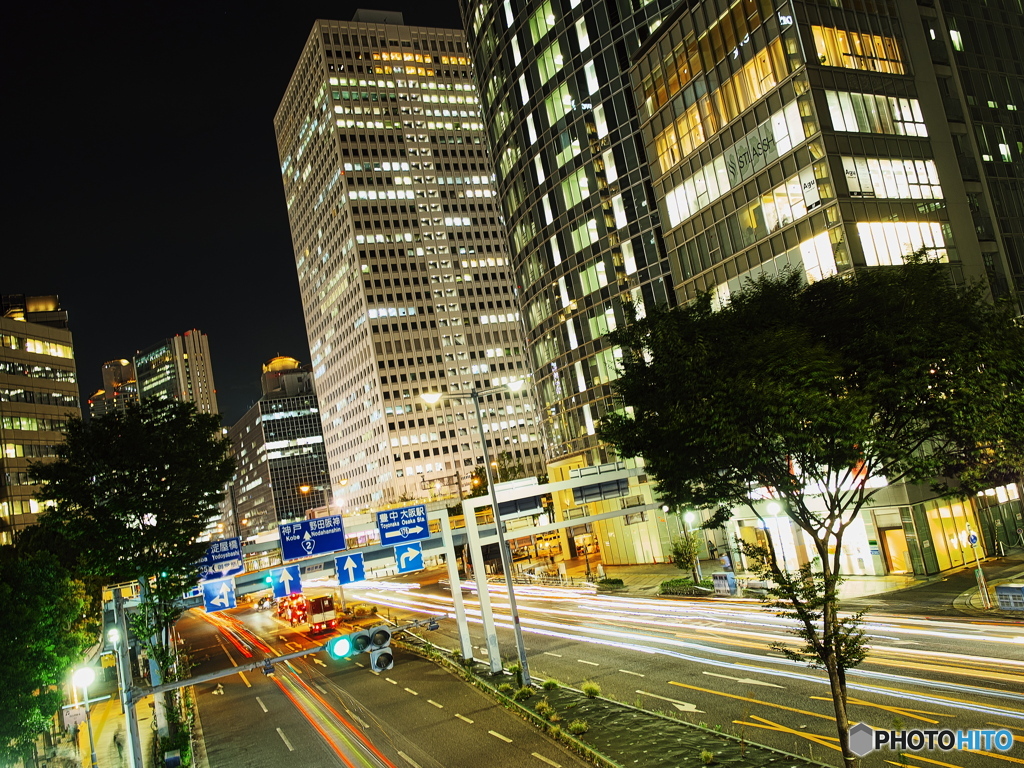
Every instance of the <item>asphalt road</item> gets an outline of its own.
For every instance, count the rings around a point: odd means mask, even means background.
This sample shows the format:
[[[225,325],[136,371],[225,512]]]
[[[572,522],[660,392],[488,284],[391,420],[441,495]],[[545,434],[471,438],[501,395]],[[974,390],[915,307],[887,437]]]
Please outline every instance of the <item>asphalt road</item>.
[[[271,678],[259,672],[240,672],[216,682],[195,686],[210,768],[318,768],[322,766],[410,766],[414,768],[555,767],[573,768],[588,765],[476,690],[429,662],[398,651],[394,669],[378,675],[365,668],[360,660],[337,662],[320,653],[276,666]],[[244,628],[215,616],[216,626],[194,611],[177,625],[197,664],[196,675],[248,661],[245,650],[259,658],[265,655],[253,642],[249,630],[280,655],[322,643],[284,625],[272,615],[243,609],[234,613],[246,622]]]
[[[793,663],[767,647],[773,642],[794,643],[786,622],[767,614],[757,603],[603,597],[582,590],[516,587],[533,677],[551,677],[577,687],[589,679],[616,699],[736,733],[754,741],[838,765],[834,717],[827,681],[821,673]],[[961,768],[1024,765],[1024,626],[966,621],[955,622],[869,615],[866,627],[870,649],[867,661],[849,675],[851,721],[864,721],[876,728],[990,729],[1008,727],[1017,740],[1009,754],[995,751],[908,753],[912,765]],[[441,586],[426,586],[418,591],[364,593],[359,597],[407,618],[450,609],[450,594]],[[491,588],[503,657],[510,660],[516,657],[502,584]],[[481,655],[483,640],[475,597],[466,591],[474,644]],[[459,646],[453,621],[446,621],[429,639],[453,649]],[[862,761],[865,767],[885,765],[896,756],[875,754]]]

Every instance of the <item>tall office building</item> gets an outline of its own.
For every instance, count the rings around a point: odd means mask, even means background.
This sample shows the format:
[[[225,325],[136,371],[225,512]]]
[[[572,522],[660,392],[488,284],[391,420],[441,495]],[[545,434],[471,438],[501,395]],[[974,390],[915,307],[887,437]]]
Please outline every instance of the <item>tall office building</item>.
[[[125,359],[107,361],[102,367],[103,387],[91,395],[88,402],[90,417],[98,417],[114,412],[124,412],[128,405],[139,403],[138,385],[136,380],[134,367],[131,362]]]
[[[227,433],[236,459],[238,471],[222,506],[237,536],[249,537],[274,528],[279,523],[303,518],[308,509],[328,505],[332,501],[317,397],[314,389],[311,369],[293,358],[277,357],[263,365],[262,397]]]
[[[63,440],[62,431],[68,418],[81,416],[71,332],[68,328],[68,313],[60,308],[58,296],[3,295],[0,299],[0,544],[9,544],[14,531],[34,523],[36,514],[41,511],[34,497],[39,485],[30,484],[27,473],[29,462],[43,460],[54,456],[55,447]]]
[[[916,0],[844,0],[830,3],[758,0],[687,3],[662,25],[636,58],[635,81],[646,149],[678,298],[685,302],[706,291],[722,303],[748,279],[794,267],[810,282],[835,274],[902,263],[906,255],[923,248],[932,258],[948,264],[953,280],[986,283],[995,297],[1021,290],[1024,219],[1024,131],[1019,44],[1024,37],[1021,6],[1013,0],[991,0],[985,4]],[[847,534],[843,552],[845,573],[915,572],[923,575],[966,565],[971,557],[966,531],[979,531],[990,553],[1015,544],[1022,517],[1020,484],[1008,484],[965,504],[939,499],[924,486],[886,488]],[[785,517],[777,522],[780,540],[803,564],[811,550]],[[749,514],[738,514],[734,534],[754,542],[765,535]]]
[[[193,329],[162,341],[136,353],[133,361],[140,400],[163,398],[195,403],[201,413],[219,414],[213,376],[208,339],[206,335],[197,329]]]
[[[512,270],[486,149],[470,58],[462,30],[403,26],[402,14],[358,11],[353,21],[316,21],[274,121],[282,173],[334,497],[346,509],[361,509],[434,494],[439,485],[452,493],[484,457],[468,397],[449,399],[445,405],[427,409],[418,398],[421,392],[443,390],[455,396],[528,377]],[[484,422],[491,454],[507,453],[531,474],[543,471],[543,455],[531,388],[486,396]]]
[[[674,302],[670,274],[638,134],[639,124],[627,74],[631,58],[674,2],[666,0],[632,4],[621,0],[598,4],[576,0],[461,0],[462,13],[481,88],[481,104],[509,234],[513,269],[521,286],[521,301],[532,371],[551,444],[552,471],[609,460],[595,435],[596,424],[613,405],[610,383],[616,377],[616,351],[605,342],[603,335],[623,323],[623,299],[642,306]]]

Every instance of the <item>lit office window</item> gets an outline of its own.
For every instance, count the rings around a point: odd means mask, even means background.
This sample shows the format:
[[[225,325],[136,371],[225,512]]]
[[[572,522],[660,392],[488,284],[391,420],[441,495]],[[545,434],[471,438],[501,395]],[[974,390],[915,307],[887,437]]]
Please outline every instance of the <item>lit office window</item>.
[[[575,25],[578,41],[579,51],[585,51],[589,46],[590,42],[585,17],[581,17],[576,23]]]
[[[904,263],[905,257],[923,248],[927,249],[930,256],[940,261],[947,261],[944,237],[941,224],[937,222],[919,221],[910,221],[900,222],[887,221],[883,222],[860,222],[856,224],[867,266],[896,265]]]
[[[903,199],[939,199],[943,197],[934,160],[922,160],[849,157],[842,157],[844,172],[851,196]]]
[[[535,44],[541,40],[553,27],[555,23],[555,17],[552,6],[551,1],[545,1],[539,8],[530,18],[529,25],[533,43]]]
[[[903,75],[904,71],[897,42],[894,38],[814,25],[812,30],[819,62],[823,65]]]
[[[830,91],[825,92],[834,129],[838,131],[875,133],[926,137],[928,134],[918,100],[877,95]]]

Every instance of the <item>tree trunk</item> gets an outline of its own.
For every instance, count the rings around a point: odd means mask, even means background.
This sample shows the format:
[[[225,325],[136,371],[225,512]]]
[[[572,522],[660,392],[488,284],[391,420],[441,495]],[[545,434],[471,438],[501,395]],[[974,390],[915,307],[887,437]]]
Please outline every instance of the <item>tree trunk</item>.
[[[846,706],[846,688],[842,680],[834,657],[830,657],[825,667],[829,678],[839,740],[839,744],[846,768],[857,768],[860,759],[851,752],[849,740],[849,723]]]

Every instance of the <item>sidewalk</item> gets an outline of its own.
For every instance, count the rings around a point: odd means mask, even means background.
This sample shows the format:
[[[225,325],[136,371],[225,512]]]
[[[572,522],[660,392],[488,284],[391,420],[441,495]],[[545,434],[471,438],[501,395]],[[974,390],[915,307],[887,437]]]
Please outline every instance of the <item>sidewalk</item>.
[[[98,681],[90,689],[90,717],[98,765],[102,768],[112,768],[116,766],[128,766],[126,718],[122,710],[116,682]],[[143,766],[152,765],[151,757],[154,738],[152,698],[148,696],[135,706],[138,714]],[[88,729],[84,723],[78,730],[77,742],[82,768],[91,768],[91,756]],[[92,703],[92,697],[99,697],[109,695],[109,699]]]

